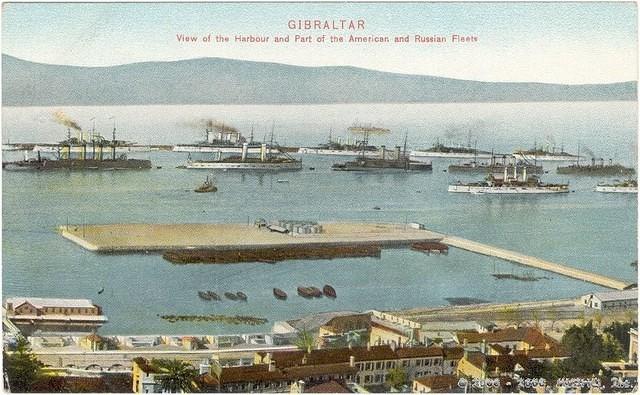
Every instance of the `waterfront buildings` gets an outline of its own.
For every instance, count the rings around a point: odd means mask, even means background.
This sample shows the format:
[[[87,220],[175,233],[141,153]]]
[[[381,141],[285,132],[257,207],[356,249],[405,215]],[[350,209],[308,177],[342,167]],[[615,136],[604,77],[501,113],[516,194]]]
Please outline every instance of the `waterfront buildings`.
[[[101,307],[92,303],[89,299],[69,299],[22,297],[6,298],[4,307],[6,311],[6,317],[27,336],[37,331],[46,333],[65,332],[90,333],[95,331],[107,321],[107,317],[103,315]]]
[[[603,311],[612,310],[637,309],[638,303],[638,292],[637,288],[628,290],[605,292],[601,292],[584,295],[581,299],[585,307]]]

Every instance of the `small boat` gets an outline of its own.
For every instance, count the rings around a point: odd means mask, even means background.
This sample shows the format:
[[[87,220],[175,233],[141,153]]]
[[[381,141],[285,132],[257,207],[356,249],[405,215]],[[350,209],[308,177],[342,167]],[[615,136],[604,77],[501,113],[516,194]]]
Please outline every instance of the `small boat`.
[[[240,291],[239,290],[236,294],[237,298],[243,301],[247,301],[248,298],[246,294]]]
[[[278,288],[273,288],[273,293],[276,298],[282,300],[286,300],[287,298],[287,293],[282,290]]]
[[[309,287],[298,287],[297,289],[298,295],[299,295],[305,298],[312,298],[314,297],[313,293]]]
[[[315,167],[309,167],[309,170],[315,170]]]
[[[317,298],[322,297],[323,293],[322,292],[319,288],[315,287],[309,287],[310,290],[312,294],[312,296]]]
[[[220,298],[215,292],[211,291],[206,291],[207,295],[213,300],[217,300],[216,301],[220,300]]]
[[[324,296],[331,298],[336,298],[336,292],[334,288],[330,285],[325,285],[323,288],[323,292]]]
[[[98,291],[98,294],[102,294],[104,291],[104,287],[102,287],[101,290]]]
[[[224,295],[227,298],[234,301],[238,300],[238,296],[236,294],[229,292],[225,292]]]
[[[275,182],[280,183],[289,183],[289,180],[285,179],[279,179]]]
[[[378,206],[373,207],[373,210],[380,210],[382,209]]]
[[[198,295],[201,299],[209,301],[211,298],[206,292],[198,291]]]
[[[198,187],[198,188],[194,189],[194,192],[199,193],[216,192],[217,188],[214,184],[212,180],[211,181],[208,175],[206,179],[203,184]]]

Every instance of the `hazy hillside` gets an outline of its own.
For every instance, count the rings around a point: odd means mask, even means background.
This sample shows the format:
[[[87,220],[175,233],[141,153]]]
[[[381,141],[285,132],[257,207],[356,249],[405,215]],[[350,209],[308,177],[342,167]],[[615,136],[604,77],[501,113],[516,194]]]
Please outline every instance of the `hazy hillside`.
[[[169,62],[150,62],[108,67],[81,67],[40,64],[2,55],[2,83],[3,105],[14,106],[167,104],[249,104],[395,102],[491,102],[636,100],[636,82],[594,85],[568,85],[529,83],[495,83],[460,80],[428,76],[396,74],[351,67],[306,67],[215,58],[208,58]]]

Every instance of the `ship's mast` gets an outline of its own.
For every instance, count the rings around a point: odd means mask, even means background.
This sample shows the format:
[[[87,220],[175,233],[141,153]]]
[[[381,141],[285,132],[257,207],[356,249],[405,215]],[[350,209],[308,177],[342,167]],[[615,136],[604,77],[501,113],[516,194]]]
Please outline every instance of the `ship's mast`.
[[[116,158],[116,123],[114,118],[114,121],[112,135],[112,159],[115,160]]]

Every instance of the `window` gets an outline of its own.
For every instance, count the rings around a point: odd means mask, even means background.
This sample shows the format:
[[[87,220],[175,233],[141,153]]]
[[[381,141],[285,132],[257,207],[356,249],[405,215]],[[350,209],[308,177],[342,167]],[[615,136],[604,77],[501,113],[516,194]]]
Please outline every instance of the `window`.
[[[406,360],[402,361],[402,366],[404,367],[408,367],[410,365],[410,361],[409,360]]]
[[[383,368],[383,362],[376,362],[376,370],[379,370]]]
[[[420,360],[416,360],[416,365],[417,367],[421,367],[423,363],[423,361],[419,359]]]
[[[378,374],[376,374],[374,380],[375,383],[381,383],[382,381],[382,375]]]
[[[371,377],[370,375],[366,375],[364,379],[365,383],[366,385],[366,383],[370,383],[371,381]]]

